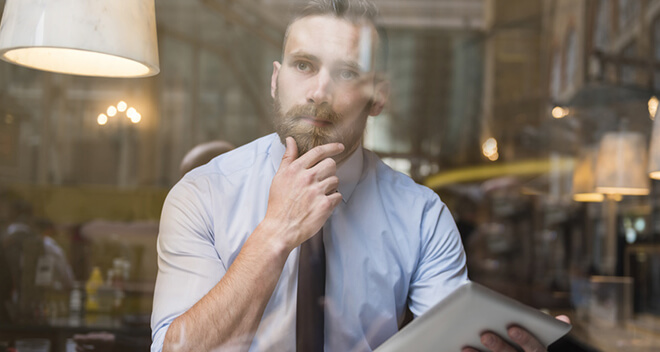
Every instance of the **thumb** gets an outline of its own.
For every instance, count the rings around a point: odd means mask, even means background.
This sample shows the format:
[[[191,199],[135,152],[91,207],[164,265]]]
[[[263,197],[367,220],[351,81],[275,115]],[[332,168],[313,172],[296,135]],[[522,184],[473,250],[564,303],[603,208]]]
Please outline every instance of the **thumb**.
[[[282,164],[290,164],[297,159],[298,155],[298,150],[297,145],[295,141],[292,137],[286,137],[286,149],[282,159]]]

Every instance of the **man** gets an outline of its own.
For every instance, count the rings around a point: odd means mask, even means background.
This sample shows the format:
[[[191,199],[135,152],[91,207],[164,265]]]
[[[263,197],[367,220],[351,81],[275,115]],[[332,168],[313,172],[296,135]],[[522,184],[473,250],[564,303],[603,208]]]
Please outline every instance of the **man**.
[[[159,265],[152,320],[153,351],[165,350],[336,351],[371,351],[397,332],[407,306],[417,317],[468,279],[463,248],[451,215],[435,193],[385,166],[372,152],[362,149],[361,140],[368,116],[379,115],[386,101],[389,86],[377,72],[378,37],[373,21],[375,9],[368,1],[315,0],[288,28],[281,62],[274,62],[270,93],[275,101],[275,123],[277,134],[264,137],[219,157],[187,174],[169,193],[163,209],[158,245]],[[319,276],[325,297],[317,298]],[[315,319],[305,320],[322,308]],[[539,344],[524,332],[523,337]]]

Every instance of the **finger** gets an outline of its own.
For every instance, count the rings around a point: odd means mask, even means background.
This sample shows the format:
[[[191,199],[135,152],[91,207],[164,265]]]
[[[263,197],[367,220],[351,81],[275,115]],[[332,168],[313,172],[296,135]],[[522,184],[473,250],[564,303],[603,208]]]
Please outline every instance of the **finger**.
[[[516,352],[516,350],[502,339],[498,336],[492,333],[488,332],[481,335],[481,343],[490,350],[494,352]]]
[[[566,323],[569,324],[571,324],[570,318],[568,316],[564,315],[560,315],[555,317],[556,319]]]
[[[299,158],[298,161],[304,168],[308,169],[320,162],[322,160],[340,154],[344,149],[344,145],[340,143],[330,143],[328,144],[321,145],[312,149]]]
[[[286,149],[284,154],[282,158],[282,161],[280,167],[285,166],[290,164],[298,158],[298,152],[297,145],[295,141],[292,137],[286,137],[285,141],[286,143]]]
[[[342,198],[341,192],[340,194],[338,191],[327,196],[330,201],[331,201],[332,205],[332,209],[333,209],[341,202]]]
[[[327,178],[320,182],[320,186],[323,191],[325,195],[330,195],[336,192],[339,184],[339,180],[337,176],[332,176]]]
[[[515,342],[522,347],[525,352],[540,352],[545,351],[544,346],[531,334],[525,330],[516,326],[514,326],[509,328],[507,332],[510,338]]]
[[[311,168],[310,171],[314,173],[314,177],[317,181],[321,181],[329,177],[336,175],[336,169],[337,171],[336,162],[330,158],[326,158]]]

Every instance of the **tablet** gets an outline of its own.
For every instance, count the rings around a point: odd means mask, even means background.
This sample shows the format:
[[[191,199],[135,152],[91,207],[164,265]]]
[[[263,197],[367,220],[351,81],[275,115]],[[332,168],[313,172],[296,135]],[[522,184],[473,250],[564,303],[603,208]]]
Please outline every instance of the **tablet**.
[[[533,334],[546,347],[567,333],[571,330],[571,325],[558,320],[533,308],[500,294],[474,282],[468,282],[458,288],[424,314],[414,320],[379,347],[374,352],[426,351],[441,352],[460,352],[463,347],[468,346],[475,348],[481,351],[487,351],[480,341],[480,336],[483,332],[492,331],[509,342],[515,347],[520,348],[508,338],[507,328],[512,325],[521,326]]]

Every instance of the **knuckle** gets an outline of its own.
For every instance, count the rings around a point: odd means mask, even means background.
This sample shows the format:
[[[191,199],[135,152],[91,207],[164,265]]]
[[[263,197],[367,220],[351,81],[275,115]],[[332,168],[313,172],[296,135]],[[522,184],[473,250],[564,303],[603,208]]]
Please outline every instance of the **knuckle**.
[[[307,172],[302,174],[302,182],[304,182],[306,184],[310,184],[314,182],[316,175],[316,173],[312,171],[313,172]]]
[[[331,158],[328,158],[329,169],[331,170],[333,174],[336,173],[337,165],[335,160]]]
[[[333,205],[333,202],[327,197],[326,196],[322,202],[321,201],[320,207],[322,211],[326,212],[332,209]]]

